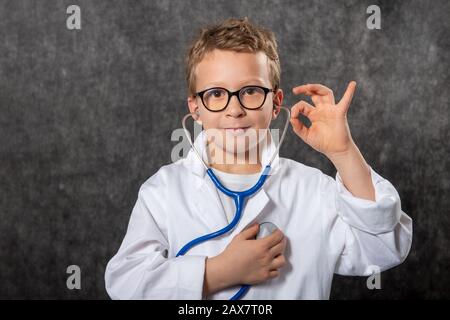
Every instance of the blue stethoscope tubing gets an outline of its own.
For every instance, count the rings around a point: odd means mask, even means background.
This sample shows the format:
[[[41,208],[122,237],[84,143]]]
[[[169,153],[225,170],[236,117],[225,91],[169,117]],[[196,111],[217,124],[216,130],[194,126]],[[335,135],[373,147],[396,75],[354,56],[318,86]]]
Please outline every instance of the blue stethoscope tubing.
[[[280,147],[283,141],[288,127],[290,116],[290,112],[288,108],[281,106],[280,108],[288,114],[280,141],[272,157],[269,162],[265,167],[259,179],[254,186],[244,191],[233,191],[223,186],[210,167],[206,163],[192,142],[189,131],[186,128],[185,121],[190,117],[196,115],[191,113],[184,116],[182,123],[185,134],[191,146],[205,167],[207,173],[216,187],[222,192],[233,199],[236,209],[235,215],[231,223],[219,230],[199,237],[192,240],[183,246],[176,255],[176,257],[183,255],[193,247],[199,244],[222,235],[232,230],[238,223],[241,217],[244,205],[247,198],[250,197],[260,190],[267,178],[271,169],[271,164],[279,150]],[[229,300],[238,300],[247,292],[251,285],[244,284]]]

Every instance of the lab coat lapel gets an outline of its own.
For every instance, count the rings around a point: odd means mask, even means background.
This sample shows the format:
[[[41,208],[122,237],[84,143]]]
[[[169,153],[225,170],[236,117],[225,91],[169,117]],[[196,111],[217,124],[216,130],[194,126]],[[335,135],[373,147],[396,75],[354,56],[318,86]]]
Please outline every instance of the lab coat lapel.
[[[226,215],[218,194],[219,191],[215,188],[214,184],[210,180],[209,176],[204,176],[204,180],[200,187],[195,190],[193,198],[194,198],[194,203],[198,211],[199,217],[208,227],[208,229],[212,232],[216,231],[224,227],[228,224],[226,217]]]
[[[184,163],[190,173],[192,173],[196,182],[192,190],[188,191],[193,193],[192,196],[195,207],[200,220],[206,225],[209,231],[213,232],[222,228],[228,224],[223,206],[218,194],[219,192],[207,174],[205,168],[196,154],[191,148],[184,162]],[[206,160],[207,158],[205,147],[205,136],[203,130],[197,138],[196,138],[194,143],[201,156]]]

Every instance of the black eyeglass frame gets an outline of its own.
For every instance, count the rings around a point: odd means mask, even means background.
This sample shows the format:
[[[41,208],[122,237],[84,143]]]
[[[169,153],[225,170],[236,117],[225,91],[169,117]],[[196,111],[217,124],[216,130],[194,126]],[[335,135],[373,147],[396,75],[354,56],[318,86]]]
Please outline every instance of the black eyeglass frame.
[[[257,110],[261,108],[264,104],[266,100],[268,92],[274,92],[274,93],[278,90],[264,87],[256,85],[248,85],[250,86],[245,86],[233,92],[230,91],[225,88],[221,87],[215,87],[209,88],[199,92],[195,93],[194,98],[198,96],[201,98],[202,103],[205,108],[211,112],[220,112],[226,109],[232,97],[232,96],[236,96],[240,104],[244,109],[251,110]],[[220,89],[225,90],[228,94],[228,100],[224,107],[222,109],[216,110],[212,110],[207,107],[203,99],[204,93],[214,89]],[[240,99],[239,93],[246,88],[259,88],[263,90],[265,94],[264,99],[260,106],[256,108],[248,108],[244,106]]]

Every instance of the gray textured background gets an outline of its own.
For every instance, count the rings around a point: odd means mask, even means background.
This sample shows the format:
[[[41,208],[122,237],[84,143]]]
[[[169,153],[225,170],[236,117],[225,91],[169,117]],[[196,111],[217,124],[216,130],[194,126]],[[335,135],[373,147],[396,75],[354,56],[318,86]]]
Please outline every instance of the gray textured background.
[[[369,291],[366,287],[366,278],[335,277],[331,298],[339,299],[358,298],[450,298],[449,175],[449,1],[141,1],[64,1],[0,0],[0,298],[27,298],[100,299],[107,298],[103,280],[106,263],[117,250],[122,240],[140,185],[162,165],[170,162],[170,151],[175,143],[170,141],[171,130],[179,127],[182,115],[187,112],[183,64],[186,47],[200,26],[229,17],[248,17],[274,31],[278,39],[282,68],[282,86],[286,94],[286,104],[291,106],[299,99],[291,94],[291,88],[297,84],[318,82],[330,87],[339,99],[349,80],[357,80],[358,88],[349,112],[349,122],[353,136],[370,165],[396,186],[401,196],[403,209],[414,219],[414,241],[410,255],[404,264],[382,274],[382,290]],[[328,160],[301,142],[290,130],[282,155],[318,168],[334,177],[335,171]],[[71,3],[81,6],[82,31],[66,30],[66,9]],[[66,288],[66,266],[78,264],[82,271],[82,289],[71,291]],[[371,4],[379,4],[382,16],[382,30],[366,29],[366,7]]]

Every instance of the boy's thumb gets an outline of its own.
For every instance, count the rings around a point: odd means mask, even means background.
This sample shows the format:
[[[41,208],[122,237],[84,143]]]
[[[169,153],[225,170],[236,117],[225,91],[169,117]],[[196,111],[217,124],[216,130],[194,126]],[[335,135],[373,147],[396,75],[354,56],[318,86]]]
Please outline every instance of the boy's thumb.
[[[249,227],[243,230],[240,234],[243,239],[247,239],[246,240],[255,238],[257,234],[259,231],[259,225],[258,223],[254,223]]]

